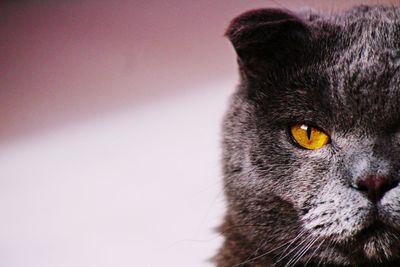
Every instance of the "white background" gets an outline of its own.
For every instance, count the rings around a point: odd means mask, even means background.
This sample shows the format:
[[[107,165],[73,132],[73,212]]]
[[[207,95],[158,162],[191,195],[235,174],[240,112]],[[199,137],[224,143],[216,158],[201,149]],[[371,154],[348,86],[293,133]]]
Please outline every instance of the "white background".
[[[214,254],[221,239],[212,231],[219,223],[223,206],[219,170],[219,124],[227,96],[223,89],[227,84],[210,84],[215,90],[195,90],[189,94],[173,98],[167,98],[139,108],[125,110],[56,131],[52,131],[5,147],[0,152],[0,168],[2,172],[0,203],[1,216],[0,227],[0,266],[161,266],[206,266],[206,260]]]

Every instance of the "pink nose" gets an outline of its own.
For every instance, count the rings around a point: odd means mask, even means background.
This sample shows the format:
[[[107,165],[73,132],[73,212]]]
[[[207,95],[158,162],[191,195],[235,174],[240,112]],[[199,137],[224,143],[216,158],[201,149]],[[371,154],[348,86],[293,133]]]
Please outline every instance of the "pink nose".
[[[398,185],[399,182],[397,180],[393,180],[388,177],[384,176],[376,176],[370,175],[356,182],[357,188],[360,191],[365,192],[368,198],[371,202],[375,204],[376,203],[385,195],[385,193],[394,188]]]

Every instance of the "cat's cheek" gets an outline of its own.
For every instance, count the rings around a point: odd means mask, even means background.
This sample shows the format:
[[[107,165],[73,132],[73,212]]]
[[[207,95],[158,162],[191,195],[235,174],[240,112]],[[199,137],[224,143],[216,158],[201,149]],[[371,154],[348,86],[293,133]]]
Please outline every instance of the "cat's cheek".
[[[293,204],[296,209],[301,210],[304,208],[306,202],[313,198],[327,182],[326,179],[330,171],[331,161],[331,154],[329,150],[324,148],[317,150],[308,150],[295,148],[292,153],[293,162],[296,162],[296,167],[289,168],[293,171],[287,176],[291,178],[286,180],[286,186],[288,194],[284,195],[285,199]]]
[[[400,186],[389,191],[382,199],[380,203],[379,210],[379,214],[384,222],[397,229],[400,229]]]
[[[329,238],[335,240],[336,242],[340,242],[350,238],[363,229],[370,216],[370,203],[360,195],[355,193],[351,188],[347,188],[340,184],[338,180],[334,180],[325,185],[317,196],[309,204],[312,208],[305,214],[303,215],[301,219],[305,228],[309,230],[314,235],[323,238]]]

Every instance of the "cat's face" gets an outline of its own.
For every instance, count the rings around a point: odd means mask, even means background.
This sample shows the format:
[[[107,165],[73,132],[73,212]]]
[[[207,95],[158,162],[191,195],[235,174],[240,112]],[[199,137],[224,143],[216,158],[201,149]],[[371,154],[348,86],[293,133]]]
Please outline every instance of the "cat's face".
[[[356,264],[393,261],[400,255],[400,120],[400,20],[400,9],[372,8],[358,8],[335,17],[325,18],[316,15],[301,19],[291,14],[275,10],[265,10],[248,13],[232,22],[227,34],[238,53],[242,82],[232,100],[224,124],[224,166],[226,189],[229,207],[228,213],[247,239],[261,250],[271,254],[282,263],[306,262],[344,264]],[[296,137],[291,129],[297,125],[312,143],[311,128],[327,136],[327,143],[308,150]]]

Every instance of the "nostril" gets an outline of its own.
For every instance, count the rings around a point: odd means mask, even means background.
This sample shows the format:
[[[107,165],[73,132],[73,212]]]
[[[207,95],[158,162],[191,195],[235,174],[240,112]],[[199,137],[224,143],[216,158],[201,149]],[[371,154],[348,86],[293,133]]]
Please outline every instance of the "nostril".
[[[398,180],[393,180],[388,177],[382,176],[368,176],[363,179],[361,179],[356,182],[356,186],[355,188],[360,191],[365,193],[370,201],[374,203],[376,203],[383,197],[385,193],[398,186],[399,182]]]
[[[369,188],[368,190],[368,186],[361,182],[357,182],[357,186],[355,188],[360,191],[364,192],[368,192]]]
[[[399,181],[397,180],[392,180],[394,181],[389,181],[389,182],[382,185],[382,191],[385,193],[398,186],[399,185]]]

